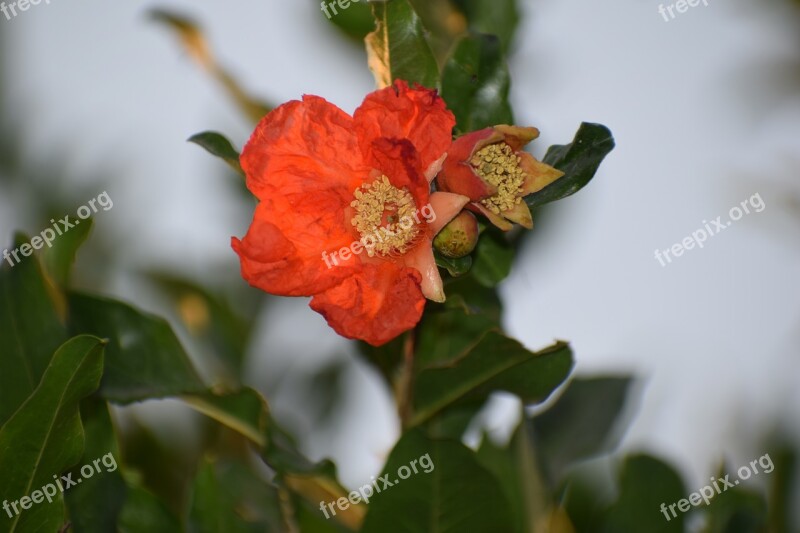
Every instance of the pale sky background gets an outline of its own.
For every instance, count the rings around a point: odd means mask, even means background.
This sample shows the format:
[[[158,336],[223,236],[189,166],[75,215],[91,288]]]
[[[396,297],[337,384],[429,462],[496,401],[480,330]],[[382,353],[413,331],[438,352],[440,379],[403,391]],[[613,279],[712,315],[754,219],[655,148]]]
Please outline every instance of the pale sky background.
[[[800,427],[800,284],[796,282],[800,257],[800,47],[798,14],[775,2],[711,0],[666,23],[658,12],[657,0],[527,0],[512,67],[514,102],[519,125],[536,125],[543,133],[532,149],[540,156],[549,144],[569,142],[581,121],[603,122],[613,130],[618,144],[593,183],[576,196],[549,209],[503,290],[508,331],[533,349],[563,338],[574,344],[579,375],[632,371],[642,378],[642,402],[622,447],[651,450],[679,465],[690,489],[702,485],[724,456],[736,467],[764,454],[756,438],[777,423],[797,434]],[[98,233],[107,225],[124,235],[120,255],[131,271],[154,263],[198,276],[212,269],[239,269],[229,245],[230,235],[244,235],[251,216],[224,181],[222,165],[184,139],[208,128],[224,132],[240,147],[251,130],[214,84],[193,65],[164,30],[145,19],[147,7],[183,9],[203,23],[220,58],[250,90],[278,103],[306,94],[319,94],[351,113],[374,85],[361,49],[338,37],[313,1],[290,0],[73,2],[50,0],[9,21],[1,17],[10,107],[1,112],[27,120],[20,136],[31,160],[68,153],[62,163],[70,184],[85,184],[99,170],[112,171],[114,179],[107,188],[115,207],[96,219]],[[313,456],[334,456],[345,484],[358,485],[377,472],[398,431],[389,398],[369,368],[353,359],[351,351],[300,298],[261,318],[263,347],[252,351],[250,373],[255,384],[270,383],[270,368],[303,369],[334,357],[349,361],[347,415],[305,446]],[[758,192],[767,205],[663,268],[654,257],[655,248],[665,249]],[[289,382],[273,393],[272,405],[302,437],[310,429],[295,407],[301,400]],[[24,207],[4,193],[0,198],[0,235],[7,243],[18,219],[36,232],[40,221],[26,221]],[[130,278],[122,275],[111,291],[147,307]],[[496,426],[507,408],[499,407],[489,425]]]

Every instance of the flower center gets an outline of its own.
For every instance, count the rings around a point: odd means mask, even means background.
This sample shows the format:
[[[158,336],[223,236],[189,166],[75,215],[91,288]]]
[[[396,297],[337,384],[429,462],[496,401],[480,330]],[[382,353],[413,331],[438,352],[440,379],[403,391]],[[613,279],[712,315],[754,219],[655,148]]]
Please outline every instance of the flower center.
[[[515,155],[511,147],[504,143],[495,143],[487,146],[476,152],[470,162],[484,180],[497,188],[497,193],[480,201],[487,209],[496,214],[509,210],[521,202],[522,186],[526,175],[520,166],[521,158]]]
[[[354,192],[355,199],[350,205],[356,210],[351,222],[361,236],[361,240],[369,256],[379,255],[402,255],[412,246],[420,231],[416,222],[417,210],[412,197],[407,188],[399,189],[391,184],[387,176],[383,175],[371,183],[364,184]]]

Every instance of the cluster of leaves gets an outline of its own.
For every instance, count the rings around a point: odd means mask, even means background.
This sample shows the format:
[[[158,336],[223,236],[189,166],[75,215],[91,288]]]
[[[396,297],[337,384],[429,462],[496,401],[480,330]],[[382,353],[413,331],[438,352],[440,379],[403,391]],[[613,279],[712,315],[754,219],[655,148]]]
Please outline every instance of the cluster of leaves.
[[[374,496],[369,504],[351,505],[327,520],[318,505],[348,496],[331,462],[309,462],[272,414],[262,394],[243,385],[243,357],[254,333],[250,310],[234,309],[217,292],[167,274],[151,277],[181,310],[186,331],[215,356],[213,385],[196,370],[197,354],[189,355],[166,320],[144,313],[126,303],[70,289],[71,264],[92,226],[87,223],[56,242],[53,249],[0,272],[0,500],[16,501],[68,471],[79,477],[80,466],[111,452],[121,465],[15,517],[0,513],[1,531],[150,532],[200,531],[371,532],[596,532],[684,531],[684,517],[665,522],[658,505],[686,497],[685,486],[674,469],[654,458],[640,454],[623,460],[618,478],[605,485],[574,467],[587,459],[611,452],[620,433],[620,415],[631,385],[627,376],[569,380],[574,363],[570,346],[562,341],[535,353],[503,334],[501,305],[496,287],[510,272],[517,237],[486,229],[475,252],[465,260],[445,262],[447,304],[431,304],[416,330],[378,349],[363,344],[360,351],[395,393],[403,431],[380,475],[395,480],[398,468],[427,453],[435,467],[428,473],[419,473]],[[463,132],[514,120],[508,98],[510,78],[506,63],[518,17],[515,0],[392,0],[374,3],[365,17],[366,3],[354,4],[332,20],[350,35],[366,39],[370,64],[380,84],[398,78],[441,89]],[[572,195],[588,183],[614,144],[609,130],[597,124],[582,124],[571,144],[550,147],[544,161],[566,173],[563,179],[525,199],[532,208]],[[136,420],[120,424],[117,407],[164,397],[175,399],[198,412],[204,432],[193,453],[179,456]],[[248,116],[258,119],[270,106],[253,99],[216,63],[198,28],[184,18],[159,10],[153,16],[173,28],[196,60],[218,80]],[[492,395],[503,392],[521,400],[520,421],[507,444],[484,438],[477,450],[462,444],[463,435]],[[707,509],[709,531],[760,531],[769,520],[761,497],[737,487]],[[190,139],[240,171],[237,149],[220,134],[205,132]],[[557,398],[534,415],[529,408],[543,403],[560,388]],[[13,247],[29,240],[20,233]]]

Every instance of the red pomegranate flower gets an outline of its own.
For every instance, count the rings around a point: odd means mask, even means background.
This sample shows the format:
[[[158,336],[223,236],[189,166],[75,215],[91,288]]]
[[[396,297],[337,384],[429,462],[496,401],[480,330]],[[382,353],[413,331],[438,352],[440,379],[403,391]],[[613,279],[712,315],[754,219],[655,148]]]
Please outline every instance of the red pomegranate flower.
[[[310,305],[341,335],[379,346],[418,324],[426,299],[444,301],[442,283],[433,255],[431,242],[436,233],[464,207],[469,198],[454,193],[430,192],[430,182],[440,167],[451,142],[455,119],[436,92],[421,87],[411,88],[400,80],[392,86],[369,94],[352,117],[318,96],[304,96],[303,101],[291,101],[275,109],[260,122],[240,157],[250,191],[260,200],[251,225],[243,240],[232,238],[232,247],[240,257],[242,276],[250,284],[272,294],[290,296],[313,296]]]
[[[529,229],[533,226],[530,210],[523,200],[525,196],[540,190],[562,176],[563,172],[538,161],[522,148],[538,136],[539,132],[536,128],[499,125],[463,135],[454,141],[437,182],[440,189],[469,196],[471,201],[469,208],[486,216],[494,225],[503,230],[510,230],[515,222]]]

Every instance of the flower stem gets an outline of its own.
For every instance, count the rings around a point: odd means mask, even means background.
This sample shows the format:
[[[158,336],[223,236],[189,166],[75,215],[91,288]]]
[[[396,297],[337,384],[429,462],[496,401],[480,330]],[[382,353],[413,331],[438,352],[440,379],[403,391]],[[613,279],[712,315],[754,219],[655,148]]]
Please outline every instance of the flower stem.
[[[398,408],[398,412],[402,429],[405,430],[413,414],[413,394],[414,362],[415,340],[416,328],[407,333],[404,340],[402,349],[403,353],[403,362],[397,386]]]

